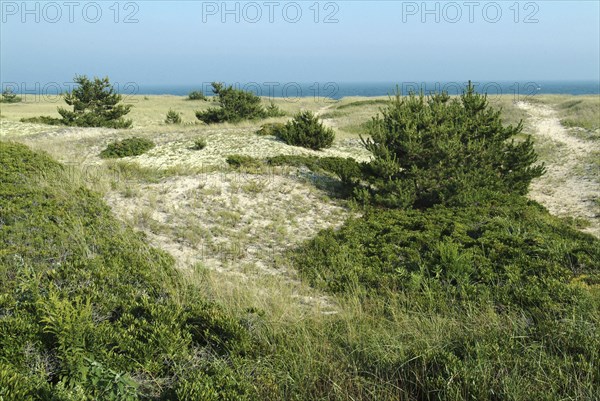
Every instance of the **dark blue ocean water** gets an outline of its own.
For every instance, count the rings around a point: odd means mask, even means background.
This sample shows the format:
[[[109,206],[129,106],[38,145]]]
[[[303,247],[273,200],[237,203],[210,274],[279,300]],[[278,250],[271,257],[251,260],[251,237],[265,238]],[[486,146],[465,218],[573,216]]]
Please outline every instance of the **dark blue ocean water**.
[[[335,99],[351,96],[373,97],[394,94],[397,89],[404,95],[412,91],[418,93],[422,91],[427,94],[433,91],[447,91],[450,95],[462,93],[467,83],[466,81],[446,81],[442,82],[420,81],[406,81],[402,82],[382,82],[358,83],[316,82],[308,83],[286,82],[225,82],[225,84],[250,91],[260,96],[282,98],[315,97],[323,97]],[[490,96],[501,95],[511,95],[520,98],[542,94],[595,95],[600,95],[600,81],[473,81],[477,92],[486,93]],[[203,91],[207,95],[212,94],[210,82],[185,85],[133,85],[120,92],[131,94],[165,94],[185,96],[193,90]]]

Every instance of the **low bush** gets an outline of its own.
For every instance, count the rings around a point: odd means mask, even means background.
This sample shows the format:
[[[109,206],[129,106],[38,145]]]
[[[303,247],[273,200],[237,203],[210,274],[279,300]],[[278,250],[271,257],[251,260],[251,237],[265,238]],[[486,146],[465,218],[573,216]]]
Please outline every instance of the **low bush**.
[[[290,145],[303,147],[315,150],[319,150],[330,147],[334,141],[335,135],[332,129],[324,126],[312,112],[308,111],[297,113],[292,120],[285,124],[284,128],[276,133],[278,138]]]
[[[340,232],[325,231],[301,251],[302,257],[301,269],[314,285],[336,292],[359,287],[383,293],[390,291],[410,291],[421,292],[427,287],[458,301],[491,299],[502,307],[515,306],[526,309],[533,308],[550,310],[555,307],[568,304],[574,295],[569,282],[576,276],[586,274],[597,274],[600,267],[600,242],[589,235],[580,233],[551,215],[540,205],[521,197],[497,194],[478,205],[451,207],[440,206],[424,210],[374,210],[366,213],[364,218],[350,220]],[[348,257],[339,258],[342,253]]]
[[[13,89],[8,88],[3,91],[0,98],[0,103],[18,103],[22,101],[22,98],[18,96],[11,90]]]
[[[142,154],[155,147],[155,145],[151,140],[135,137],[124,139],[124,140],[112,142],[100,154],[100,158],[120,158],[124,157],[137,156]]]
[[[265,164],[261,160],[250,156],[244,155],[231,155],[226,158],[226,162],[231,166],[237,168],[257,169],[263,166]]]
[[[261,98],[251,93],[246,91],[235,89],[231,86],[227,87],[220,83],[212,83],[215,95],[220,107],[216,108],[210,108],[206,110],[196,112],[196,117],[200,120],[207,124],[227,122],[236,123],[245,120],[252,120],[265,118],[269,115],[261,103]]]
[[[207,100],[207,99],[203,92],[199,91],[193,91],[188,94],[188,100],[203,100],[203,101]]]
[[[262,125],[260,129],[256,132],[257,135],[262,136],[278,136],[282,129],[284,129],[285,125],[286,124],[280,123],[269,123]]]
[[[281,117],[286,115],[286,113],[282,111],[279,107],[272,102],[270,102],[269,106],[266,107],[266,116],[269,117]]]
[[[55,118],[48,116],[37,116],[39,117],[21,118],[20,120],[21,122],[28,123],[40,124],[51,125],[64,125],[64,123],[62,119]]]
[[[194,142],[193,146],[192,147],[193,150],[200,150],[204,149],[207,145],[206,139],[202,137],[201,138],[197,138]]]
[[[323,335],[350,355],[339,362],[358,369],[362,387],[350,390],[353,399],[364,390],[380,399],[430,400],[497,399],[593,399],[600,384],[600,374],[595,367],[600,356],[600,241],[591,236],[577,231],[551,215],[542,206],[519,195],[489,193],[485,199],[476,204],[451,207],[439,205],[424,210],[406,209],[390,210],[367,208],[362,217],[348,220],[340,230],[327,229],[296,251],[292,259],[306,281],[336,297],[340,304],[349,303],[356,311],[354,319],[337,324]],[[328,341],[326,351],[333,349]]]
[[[346,185],[351,188],[358,184],[362,176],[362,164],[350,158],[332,157],[300,156],[296,155],[280,155],[267,158],[266,161],[269,165],[276,166],[282,166],[305,167],[314,172],[325,172],[330,173],[336,176]]]
[[[178,112],[174,110],[170,109],[167,114],[166,116],[165,123],[168,124],[181,124],[182,120],[181,117],[181,113]]]

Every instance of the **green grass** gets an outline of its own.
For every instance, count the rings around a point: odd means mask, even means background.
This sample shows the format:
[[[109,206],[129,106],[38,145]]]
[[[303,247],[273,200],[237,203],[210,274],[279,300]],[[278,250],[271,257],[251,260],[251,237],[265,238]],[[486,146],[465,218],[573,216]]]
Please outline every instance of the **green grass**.
[[[366,100],[352,101],[351,103],[347,103],[343,104],[338,107],[337,106],[337,110],[341,110],[349,108],[357,107],[361,107],[375,105],[384,105],[386,104],[388,100],[386,99],[368,99],[370,100]]]
[[[581,99],[564,101],[558,104],[558,108],[562,124],[568,127],[580,127],[592,131],[600,130],[600,98],[596,97],[586,97]]]
[[[600,129],[600,97],[592,95],[570,96],[562,95],[539,95],[528,99],[535,103],[539,103],[549,105],[556,109],[563,125],[569,128],[582,128],[588,131],[596,131]],[[598,140],[597,135],[591,139]]]

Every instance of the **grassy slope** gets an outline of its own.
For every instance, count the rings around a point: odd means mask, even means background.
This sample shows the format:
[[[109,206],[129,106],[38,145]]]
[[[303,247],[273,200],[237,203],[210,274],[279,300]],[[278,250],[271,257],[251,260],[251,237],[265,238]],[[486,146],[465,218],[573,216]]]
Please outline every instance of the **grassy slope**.
[[[600,129],[600,97],[596,96],[578,96],[576,97],[564,95],[539,95],[530,99],[534,102],[553,106],[558,112],[562,123],[565,127],[574,128],[581,128],[596,136],[590,139],[598,139],[598,132]]]
[[[216,397],[222,386],[222,397],[237,399],[237,387],[220,380],[227,375],[227,367],[218,368],[219,355],[230,358],[244,341],[244,330],[212,304],[206,302],[187,286],[173,267],[173,259],[168,255],[147,245],[144,237],[130,230],[114,219],[109,209],[98,196],[74,184],[63,167],[45,155],[32,152],[22,145],[0,142],[0,285],[2,294],[0,300],[0,397],[6,400],[51,399],[83,399],[87,396],[102,399],[137,399],[135,393],[154,399],[198,399],[203,388]],[[214,354],[216,359],[212,361],[198,358],[198,352]]]

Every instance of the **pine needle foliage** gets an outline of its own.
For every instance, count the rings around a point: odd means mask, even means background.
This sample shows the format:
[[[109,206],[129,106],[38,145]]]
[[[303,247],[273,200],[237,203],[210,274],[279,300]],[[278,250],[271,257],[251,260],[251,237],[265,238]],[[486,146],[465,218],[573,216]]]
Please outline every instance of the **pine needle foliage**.
[[[522,134],[523,126],[521,121],[517,126],[503,126],[501,112],[489,106],[486,95],[475,93],[474,86],[470,83],[461,96],[453,99],[446,93],[439,93],[428,96],[411,94],[403,99],[398,92],[373,120],[367,139],[362,139],[366,148],[373,153],[375,159],[366,167],[366,175],[371,187],[371,197],[377,203],[392,207],[427,207],[437,204],[447,204],[462,193],[476,189],[483,189],[522,194],[526,193],[531,180],[542,175],[545,170],[544,165],[536,165],[537,158],[531,138],[527,136],[524,141],[515,139]]]
[[[128,105],[120,104],[122,100],[122,96],[116,92],[108,77],[102,78],[94,78],[90,80],[87,76],[83,75],[74,77],[74,81],[78,86],[70,92],[66,94],[64,98],[66,103],[74,108],[71,110],[59,107],[58,112],[62,117],[63,123],[68,126],[91,127],[101,127],[122,129],[123,128],[130,128],[133,121],[122,118],[131,111],[132,105]]]

